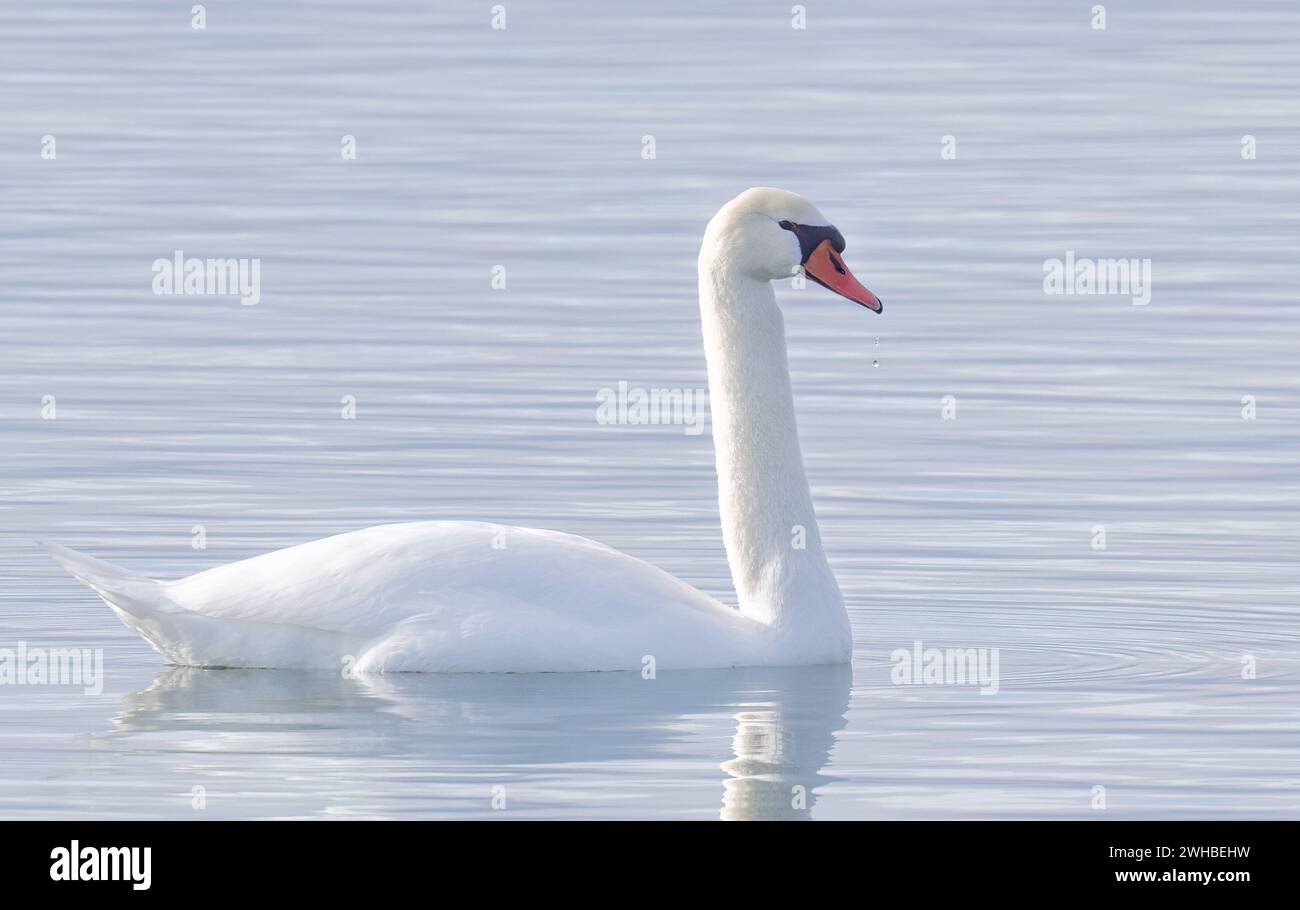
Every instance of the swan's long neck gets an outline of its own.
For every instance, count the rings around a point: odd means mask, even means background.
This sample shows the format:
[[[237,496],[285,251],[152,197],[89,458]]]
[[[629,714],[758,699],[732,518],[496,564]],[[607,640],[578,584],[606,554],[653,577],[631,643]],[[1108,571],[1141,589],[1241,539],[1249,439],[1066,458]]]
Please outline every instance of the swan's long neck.
[[[746,276],[702,255],[700,263],[700,302],[710,390],[710,409],[716,455],[721,520],[726,551],[742,613],[793,635],[804,632],[818,648],[822,645],[835,652],[830,659],[847,660],[848,623],[842,597],[824,553],[801,454],[788,367],[783,320],[770,282]]]

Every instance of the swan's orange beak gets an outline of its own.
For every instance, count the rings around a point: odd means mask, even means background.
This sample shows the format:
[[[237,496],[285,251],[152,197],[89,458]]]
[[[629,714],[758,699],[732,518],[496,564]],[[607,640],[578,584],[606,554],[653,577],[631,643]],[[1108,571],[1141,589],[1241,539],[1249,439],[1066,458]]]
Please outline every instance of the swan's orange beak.
[[[809,256],[804,265],[805,274],[813,280],[836,293],[877,313],[881,313],[883,309],[881,301],[855,278],[836,251],[830,240],[823,240]]]

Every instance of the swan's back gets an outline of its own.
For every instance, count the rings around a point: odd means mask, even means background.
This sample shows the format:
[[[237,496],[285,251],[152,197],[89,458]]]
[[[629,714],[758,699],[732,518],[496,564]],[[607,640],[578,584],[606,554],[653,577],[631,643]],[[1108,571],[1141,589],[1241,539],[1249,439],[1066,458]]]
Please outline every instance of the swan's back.
[[[761,662],[767,639],[764,628],[654,566],[585,538],[557,532],[465,522],[419,522],[374,527],[307,543],[207,570],[176,582],[158,584],[153,601],[140,597],[142,578],[130,576],[131,598],[116,596],[125,580],[93,577],[91,568],[68,566],[172,663],[211,666],[272,666],[366,671],[513,672],[639,669],[648,655],[658,667],[704,667]]]

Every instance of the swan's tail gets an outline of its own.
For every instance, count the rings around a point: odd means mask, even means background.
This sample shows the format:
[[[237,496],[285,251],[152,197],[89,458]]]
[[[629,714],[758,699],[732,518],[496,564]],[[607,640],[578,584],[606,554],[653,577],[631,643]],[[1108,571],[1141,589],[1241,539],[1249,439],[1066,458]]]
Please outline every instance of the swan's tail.
[[[176,609],[167,596],[163,583],[57,544],[40,542],[45,551],[71,575],[92,589],[111,606],[132,616],[144,618],[162,612],[172,612]]]
[[[169,664],[200,667],[269,667],[336,668],[341,666],[341,656],[362,654],[370,637],[346,636],[336,630],[319,630],[298,625],[252,621],[234,621],[204,614],[185,602],[184,587],[187,580],[163,583],[60,545],[41,542],[42,546],[66,571],[101,597],[125,625],[148,642]]]

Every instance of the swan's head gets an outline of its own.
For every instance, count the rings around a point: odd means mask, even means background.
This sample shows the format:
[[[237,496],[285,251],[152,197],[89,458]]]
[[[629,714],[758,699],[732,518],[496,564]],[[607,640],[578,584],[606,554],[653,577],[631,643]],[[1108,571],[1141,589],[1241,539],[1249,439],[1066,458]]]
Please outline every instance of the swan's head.
[[[788,278],[801,271],[815,282],[877,313],[883,310],[882,302],[852,275],[842,257],[845,244],[843,236],[810,202],[798,194],[770,187],[756,187],[745,191],[722,207],[707,226],[701,254],[701,268],[726,268],[765,281]]]

